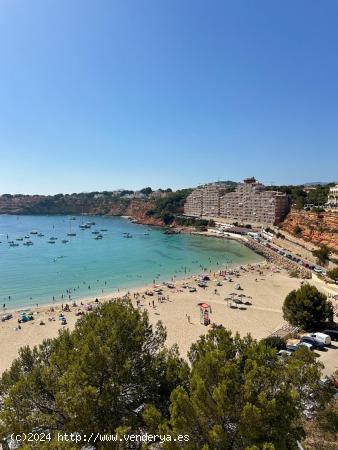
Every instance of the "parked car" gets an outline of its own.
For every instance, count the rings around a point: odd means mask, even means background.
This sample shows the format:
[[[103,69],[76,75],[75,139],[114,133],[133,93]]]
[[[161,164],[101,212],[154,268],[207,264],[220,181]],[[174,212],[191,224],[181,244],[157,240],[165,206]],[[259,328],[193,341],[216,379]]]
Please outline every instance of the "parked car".
[[[301,347],[305,347],[309,350],[313,350],[313,345],[311,343],[305,342],[300,342],[297,344],[297,348]]]
[[[312,344],[305,342],[299,342],[299,343],[294,345],[288,344],[287,343],[286,348],[287,350],[292,352],[292,353],[299,349],[299,348],[304,347],[308,348],[309,350],[313,350],[313,348]]]
[[[298,345],[295,345],[287,344],[286,347],[287,350],[293,353],[294,352],[299,349]]]
[[[331,344],[331,337],[328,335],[320,332],[316,332],[314,333],[308,334],[308,336],[313,338],[327,346]]]
[[[329,330],[325,330],[322,332],[326,335],[330,336],[332,342],[333,341],[338,341],[338,330],[334,330],[328,329]]]
[[[305,342],[311,344],[312,344],[313,348],[322,351],[326,351],[325,344],[316,340],[315,338],[308,336],[303,336],[300,340],[300,342]]]
[[[286,356],[288,357],[292,355],[292,352],[288,350],[282,350],[284,349],[280,350],[279,350],[277,354],[277,357],[282,357]]]

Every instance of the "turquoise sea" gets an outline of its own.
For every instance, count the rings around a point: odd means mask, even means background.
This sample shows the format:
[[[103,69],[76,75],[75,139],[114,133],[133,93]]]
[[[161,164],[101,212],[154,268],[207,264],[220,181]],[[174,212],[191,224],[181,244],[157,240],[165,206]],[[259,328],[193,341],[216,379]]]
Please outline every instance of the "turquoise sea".
[[[70,216],[13,216],[1,215],[0,221],[0,299],[7,309],[52,303],[54,298],[55,302],[67,301],[69,295],[74,299],[90,296],[96,297],[101,294],[148,284],[155,279],[159,282],[195,273],[200,273],[205,268],[217,268],[260,261],[260,257],[244,246],[234,241],[181,234],[177,235],[166,235],[159,229],[131,223],[126,219],[118,217],[78,216],[72,221]],[[78,226],[87,222],[96,222],[90,229],[81,230]],[[103,235],[102,240],[95,239],[97,231]],[[34,243],[29,246],[23,245],[28,239]],[[54,245],[48,242],[51,237],[56,238]],[[123,233],[130,233],[131,238],[125,238]],[[45,235],[30,234],[32,230]],[[76,233],[75,237],[67,236],[67,233]],[[20,245],[10,247],[10,241]],[[70,242],[61,243],[65,239]]]

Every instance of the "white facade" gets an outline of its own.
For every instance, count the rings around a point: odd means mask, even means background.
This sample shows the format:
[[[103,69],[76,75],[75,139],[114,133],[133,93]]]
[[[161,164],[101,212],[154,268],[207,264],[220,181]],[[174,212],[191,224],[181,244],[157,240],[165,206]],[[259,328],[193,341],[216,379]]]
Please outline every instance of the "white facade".
[[[329,192],[328,197],[327,205],[330,206],[338,207],[338,184],[337,184],[333,187],[331,187]]]

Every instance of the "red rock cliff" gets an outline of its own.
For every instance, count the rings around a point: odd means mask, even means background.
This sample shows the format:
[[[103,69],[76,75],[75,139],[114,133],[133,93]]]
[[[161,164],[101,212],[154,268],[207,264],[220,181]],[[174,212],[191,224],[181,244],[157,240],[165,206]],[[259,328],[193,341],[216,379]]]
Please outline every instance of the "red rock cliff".
[[[299,226],[301,230],[298,237],[308,242],[311,242],[316,245],[325,244],[333,250],[338,253],[338,213],[332,213],[326,212],[320,213],[301,211],[291,211],[283,223],[282,228],[289,233],[294,234],[295,227]]]

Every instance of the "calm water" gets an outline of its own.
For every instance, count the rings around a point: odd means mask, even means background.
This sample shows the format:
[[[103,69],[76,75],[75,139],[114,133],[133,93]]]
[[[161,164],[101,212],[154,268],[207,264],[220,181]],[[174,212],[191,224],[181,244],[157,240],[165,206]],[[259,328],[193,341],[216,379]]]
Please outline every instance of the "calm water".
[[[87,296],[95,296],[120,289],[145,285],[155,279],[159,281],[170,280],[173,276],[182,277],[186,274],[201,272],[201,267],[221,267],[227,265],[236,265],[260,261],[260,257],[237,242],[199,236],[181,235],[166,236],[161,230],[130,223],[124,218],[100,217],[78,217],[71,221],[69,216],[0,216],[0,299],[9,309],[37,304],[52,303],[53,295],[56,301],[60,301],[63,293],[65,302],[68,297],[67,289],[71,289],[72,299]],[[15,239],[29,235],[34,244],[29,247],[22,244],[29,239],[19,241]],[[90,229],[80,230],[79,224],[90,221],[96,222]],[[93,231],[102,230],[103,240],[95,240]],[[29,234],[33,230],[43,233],[43,237]],[[58,238],[54,244],[47,243],[51,236]],[[129,239],[123,237],[124,232],[129,232],[133,237]],[[10,247],[8,241],[19,243],[18,247]],[[75,238],[66,235],[70,232],[76,232]],[[61,239],[69,239],[68,243],[62,244]]]

